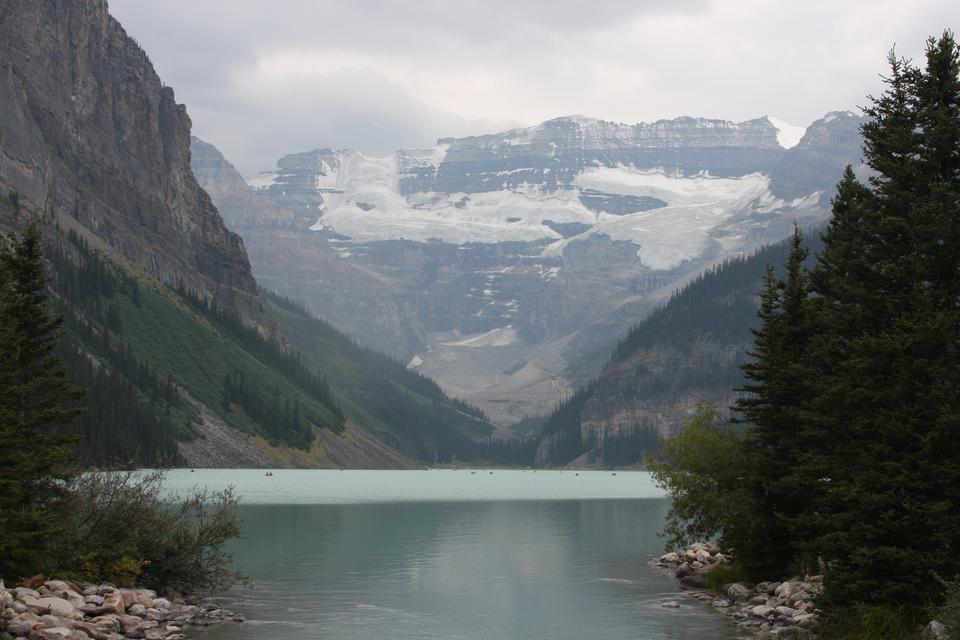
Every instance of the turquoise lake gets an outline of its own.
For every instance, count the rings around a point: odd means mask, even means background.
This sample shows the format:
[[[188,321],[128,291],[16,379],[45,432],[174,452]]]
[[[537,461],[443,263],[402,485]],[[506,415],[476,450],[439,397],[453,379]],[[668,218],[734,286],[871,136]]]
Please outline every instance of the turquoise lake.
[[[644,472],[477,470],[383,471],[310,471],[276,470],[267,478],[262,470],[179,470],[168,473],[166,488],[176,492],[197,484],[217,488],[233,484],[242,498],[243,537],[230,546],[240,569],[252,579],[255,586],[221,595],[228,606],[247,615],[246,624],[231,623],[206,631],[207,640],[247,639],[438,640],[726,639],[737,637],[733,625],[701,603],[681,596],[675,581],[647,565],[649,558],[662,553],[663,542],[657,535],[669,504]],[[666,600],[678,600],[680,609],[662,608]]]

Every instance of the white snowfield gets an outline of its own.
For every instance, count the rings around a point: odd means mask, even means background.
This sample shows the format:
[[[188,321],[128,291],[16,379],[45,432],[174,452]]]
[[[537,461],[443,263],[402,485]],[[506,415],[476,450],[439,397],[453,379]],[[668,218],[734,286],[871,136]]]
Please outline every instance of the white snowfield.
[[[397,157],[371,158],[353,150],[339,154],[339,162],[325,167],[326,175],[318,175],[316,187],[324,199],[323,212],[313,228],[329,227],[357,242],[397,239],[424,241],[435,239],[457,244],[548,240],[544,256],[559,256],[570,242],[598,233],[637,244],[640,262],[655,270],[667,270],[701,255],[716,232],[733,217],[751,211],[762,213],[806,205],[804,201],[784,202],[771,196],[768,177],[757,173],[735,178],[719,178],[704,174],[693,177],[672,176],[660,171],[640,171],[628,166],[593,168],[577,176],[575,187],[551,192],[534,185],[522,185],[513,189],[469,194],[428,192],[402,196],[398,189]],[[650,196],[666,202],[668,206],[627,215],[590,212],[579,200],[580,190],[590,189],[613,195]],[[577,222],[592,226],[578,236],[564,239],[543,221],[559,223]],[[433,156],[423,154],[432,160],[442,153],[438,150]]]
[[[597,234],[636,244],[641,262],[654,270],[668,270],[703,255],[709,244],[721,236],[724,249],[739,250],[734,235],[723,226],[738,217],[776,212],[790,214],[796,209],[815,207],[819,193],[788,203],[772,196],[767,177],[758,173],[723,179],[709,175],[681,176],[662,170],[639,170],[632,166],[598,167],[582,171],[571,186],[550,192],[538,184],[522,184],[497,191],[470,193],[425,192],[403,196],[399,189],[400,175],[412,167],[428,170],[441,168],[451,144],[440,144],[429,148],[403,150],[390,157],[370,157],[355,151],[324,151],[315,187],[323,202],[314,229],[329,228],[358,242],[400,239],[419,241],[439,240],[456,244],[512,241],[545,242],[544,257],[559,257],[572,242]],[[668,203],[664,207],[626,215],[595,213],[580,203],[581,191],[592,190],[615,196],[648,196]],[[630,127],[578,117],[586,123],[583,132],[597,138],[597,145],[631,133]],[[807,130],[768,116],[783,149],[797,145]],[[527,144],[545,125],[506,132],[505,137],[491,136],[490,144]],[[590,225],[580,235],[566,239],[546,222]],[[252,187],[263,189],[277,184],[278,172],[265,172],[247,180]],[[719,126],[717,122],[703,120],[701,125]],[[499,173],[524,172],[522,168]]]

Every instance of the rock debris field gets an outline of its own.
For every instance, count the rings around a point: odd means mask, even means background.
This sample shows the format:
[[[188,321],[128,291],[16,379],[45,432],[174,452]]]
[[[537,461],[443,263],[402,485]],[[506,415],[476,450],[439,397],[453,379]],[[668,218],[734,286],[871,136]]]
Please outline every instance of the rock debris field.
[[[120,640],[126,638],[152,640],[185,640],[189,626],[199,627],[229,622],[243,622],[244,618],[197,596],[186,596],[169,599],[157,597],[155,592],[144,589],[122,589],[110,584],[76,584],[68,581],[52,580],[42,582],[35,580],[29,584],[35,588],[21,587],[6,589],[0,581],[0,640],[18,639],[39,640]]]

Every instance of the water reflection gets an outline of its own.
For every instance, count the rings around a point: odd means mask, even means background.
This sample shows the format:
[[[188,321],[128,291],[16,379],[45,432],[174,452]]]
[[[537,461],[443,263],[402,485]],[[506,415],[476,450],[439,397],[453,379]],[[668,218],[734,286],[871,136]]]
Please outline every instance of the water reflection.
[[[648,557],[659,552],[662,542],[655,536],[668,506],[662,499],[533,502],[450,502],[326,505],[243,505],[244,536],[233,548],[243,570],[257,582],[254,591],[230,595],[249,620],[246,626],[228,625],[208,632],[209,640],[232,638],[445,639],[610,639],[733,638],[726,621],[691,600],[678,610],[661,608],[662,601],[676,598],[676,584],[646,566]]]

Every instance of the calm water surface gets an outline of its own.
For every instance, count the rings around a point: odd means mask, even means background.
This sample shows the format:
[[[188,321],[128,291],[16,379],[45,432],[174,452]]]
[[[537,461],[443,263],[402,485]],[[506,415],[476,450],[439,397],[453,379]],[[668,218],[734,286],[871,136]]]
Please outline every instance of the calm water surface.
[[[229,606],[247,615],[247,624],[229,624],[207,631],[206,640],[278,639],[399,640],[411,639],[486,640],[724,639],[736,637],[731,624],[699,603],[679,597],[675,582],[647,566],[645,561],[661,552],[662,541],[656,536],[668,504],[644,472],[496,471],[277,471],[269,478],[261,471],[171,471],[166,487],[175,492],[199,483],[216,488],[232,483],[243,497],[244,536],[231,546],[239,565],[256,583],[253,589],[232,591],[224,596]],[[678,599],[681,609],[664,609],[661,602]]]

